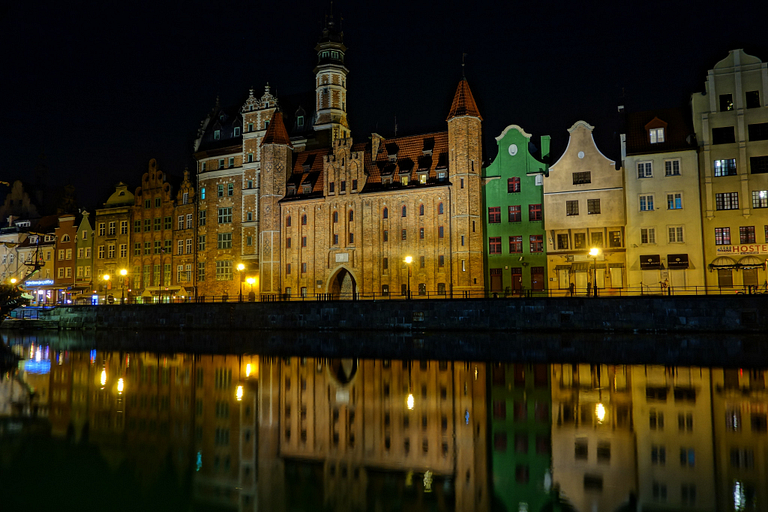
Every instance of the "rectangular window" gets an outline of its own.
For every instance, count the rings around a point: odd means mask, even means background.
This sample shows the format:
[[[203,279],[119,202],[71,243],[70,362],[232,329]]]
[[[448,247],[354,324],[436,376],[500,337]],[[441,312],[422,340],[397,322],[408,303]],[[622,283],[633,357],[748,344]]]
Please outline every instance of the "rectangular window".
[[[134,223],[134,233],[140,233],[141,231],[141,221],[139,220],[135,220]]]
[[[205,235],[201,235],[199,236],[198,237],[198,251],[202,252],[206,250],[206,237]]]
[[[171,254],[171,250],[172,240],[170,239],[166,239],[164,242],[164,246],[163,251],[165,254]]]
[[[407,239],[407,231],[406,229],[402,229],[401,237],[403,241]]]
[[[164,219],[164,229],[169,230],[171,229],[172,223],[172,217],[170,216],[166,216]]]
[[[340,192],[345,192],[346,190],[346,181],[342,180],[340,184]]]
[[[99,223],[99,229],[98,227],[99,232],[99,236],[105,236],[106,230],[106,228],[105,223]]]
[[[600,199],[588,199],[587,202],[588,209],[588,213],[589,215],[596,214],[601,214]]]
[[[198,212],[198,223],[201,227],[206,225],[206,210],[202,210]]]
[[[184,229],[184,216],[179,214],[177,224],[177,229],[180,230]]]
[[[639,195],[639,201],[640,211],[654,211],[654,195]]]
[[[714,160],[714,176],[718,177],[735,175],[737,174],[736,161],[735,159],[725,159],[721,160]]]
[[[349,244],[353,244],[354,242],[354,233],[350,232],[348,235]],[[422,234],[423,235],[423,231]],[[423,238],[423,236],[421,237]]]
[[[161,254],[162,250],[162,246],[161,241],[155,241],[154,244],[154,254]]]
[[[676,209],[682,209],[682,193],[672,193],[667,195],[667,207],[669,210]]]
[[[134,243],[134,249],[133,254],[136,255],[141,255],[141,243]]]
[[[586,234],[584,233],[575,233],[574,236],[574,248],[577,249],[582,249],[586,247]]]
[[[442,268],[444,265],[445,260],[444,255],[439,255],[438,258],[438,267]]]
[[[719,96],[720,111],[730,111],[734,109],[734,105],[733,98],[732,94],[723,94]]]
[[[218,233],[217,238],[217,249],[232,249],[232,233]],[[181,245],[181,241],[180,242]]]
[[[357,179],[353,179],[352,182],[352,190],[356,191],[357,189]],[[423,179],[422,183],[426,183],[426,176],[424,173],[421,177],[422,181]]]
[[[638,178],[652,178],[652,162],[639,162],[637,165],[637,174]]]
[[[662,127],[649,129],[649,138],[651,144],[663,143],[665,140],[665,135],[663,126]]]
[[[730,227],[720,227],[715,229],[715,241],[716,245],[730,245],[731,243],[730,231]]]
[[[749,124],[748,129],[749,141],[757,141],[768,140],[768,123],[759,123],[757,124]]]
[[[439,226],[438,229],[438,238],[444,238],[444,228],[443,226]]]
[[[541,204],[530,204],[529,207],[529,221],[542,221],[542,213]]]
[[[716,145],[720,144],[724,144],[735,143],[735,133],[733,125],[728,127],[712,128],[712,144]]]
[[[109,224],[108,234],[111,236],[116,234],[116,222],[114,221],[110,221]]]
[[[384,257],[382,260],[382,266],[383,270],[388,270],[388,258]]]
[[[162,199],[158,197],[159,198],[155,198],[155,208],[160,208],[162,205]]]
[[[489,207],[488,210],[488,222],[491,223],[499,223],[501,222],[500,207]]]
[[[543,235],[530,235],[530,253],[538,253],[543,252]]]
[[[509,236],[509,251],[511,254],[518,253],[523,253],[523,236]]]
[[[306,236],[302,236],[301,239],[301,247],[307,247],[307,238]]]
[[[572,173],[573,184],[587,184],[591,183],[591,174],[590,170],[585,172],[578,172]]]
[[[216,280],[221,281],[225,280],[227,281],[232,280],[232,261],[216,261]]]
[[[125,235],[128,234],[128,221],[121,221],[120,228],[120,233],[121,235]]]
[[[152,221],[151,219],[145,219],[144,222],[144,231],[147,232],[151,231]]]
[[[668,226],[668,243],[683,243],[683,226]]]
[[[733,192],[729,193],[716,193],[716,210],[730,210],[739,209],[738,192]]]
[[[609,243],[609,247],[618,248],[622,247],[622,242],[621,231],[608,231]]]
[[[578,200],[567,200],[566,203],[566,216],[575,216],[579,215],[579,204]]]
[[[383,233],[383,242],[388,242],[388,230],[384,230]]]
[[[761,174],[768,173],[768,156],[759,156],[755,157],[750,157],[750,170],[751,174]]]
[[[233,196],[234,190],[234,186],[232,183],[228,183],[230,184],[227,184],[227,195],[229,196]],[[230,167],[234,166],[233,165],[233,158],[230,159],[231,162]]]
[[[292,264],[288,263],[286,265],[286,274],[289,275],[291,274],[291,265]]]
[[[508,179],[508,193],[518,193],[521,191],[521,187],[520,178],[518,177],[512,177]]]
[[[193,215],[191,214],[187,214],[186,217],[186,229],[191,229],[193,226]]]
[[[186,239],[186,254],[191,254],[192,252],[192,239],[190,238],[188,239]]]
[[[425,268],[425,256],[420,256],[420,268]],[[500,246],[500,243],[499,244]]]
[[[98,249],[98,259],[104,259],[105,257],[105,248],[102,244]],[[59,259],[62,260],[63,260],[61,253]],[[64,251],[59,251],[62,252]]]
[[[759,90],[753,91],[747,91],[745,94],[746,104],[746,108],[749,109],[756,108],[760,108],[760,99]]]
[[[301,263],[301,272],[303,273],[307,273],[307,263]]]
[[[752,208],[768,208],[768,191],[764,190],[762,191],[752,191]]]
[[[675,159],[673,160],[664,160],[665,168],[665,176],[680,176],[680,159]]]
[[[501,254],[501,237],[489,237],[489,254]]]
[[[603,233],[601,232],[592,232],[591,235],[591,243],[592,247],[602,247],[603,245]]]
[[[224,195],[224,188],[223,184],[218,184],[217,187],[217,196],[219,197],[223,197]],[[221,167],[224,161],[220,161],[220,169]]]
[[[521,222],[521,206],[519,205],[508,206],[508,222]]]
[[[154,219],[154,230],[156,231],[160,231],[162,223],[160,218],[159,217]]]
[[[655,235],[655,228],[641,228],[641,244],[656,244]]]
[[[151,253],[151,242],[145,242],[144,245],[144,255],[150,255]]]
[[[569,239],[568,234],[558,234],[557,237],[557,248],[561,250],[567,250],[569,245]]]
[[[228,163],[230,168],[234,167],[235,163],[235,161],[234,157],[229,157]],[[232,194],[227,194],[230,195]]]
[[[218,208],[218,224],[228,223],[232,223],[232,207],[227,207],[223,208]]]
[[[739,230],[740,236],[740,244],[752,244],[756,243],[755,230],[755,226],[740,226]]]
[[[145,199],[144,204],[144,208],[146,209],[150,209],[151,207],[151,199]]]

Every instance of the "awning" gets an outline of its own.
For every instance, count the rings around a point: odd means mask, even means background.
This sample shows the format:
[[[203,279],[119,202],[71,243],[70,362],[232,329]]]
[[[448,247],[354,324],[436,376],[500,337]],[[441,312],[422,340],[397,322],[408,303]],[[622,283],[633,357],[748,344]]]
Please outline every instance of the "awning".
[[[608,267],[611,268],[624,268],[626,264],[622,263],[608,263]]]
[[[571,265],[557,265],[556,264],[555,271],[567,270],[571,270]]]
[[[639,257],[641,270],[647,270],[662,269],[660,255],[656,254],[657,255],[642,255]]]
[[[685,269],[689,268],[689,259],[688,254],[670,254],[666,256],[669,270],[675,269]]]
[[[725,256],[720,256],[712,261],[708,266],[712,269],[734,269],[738,268],[735,260],[729,257]]]
[[[744,269],[753,269],[757,268],[764,269],[764,262],[758,258],[750,255],[751,256],[745,256],[741,258],[738,262],[739,268]]]
[[[588,272],[591,268],[592,263],[590,262],[577,262],[573,263],[571,268],[573,272]]]

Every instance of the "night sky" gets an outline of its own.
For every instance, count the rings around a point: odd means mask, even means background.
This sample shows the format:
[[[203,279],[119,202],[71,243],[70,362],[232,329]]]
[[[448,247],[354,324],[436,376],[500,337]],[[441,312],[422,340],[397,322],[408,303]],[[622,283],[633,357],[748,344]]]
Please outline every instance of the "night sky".
[[[643,2],[631,8],[619,2],[437,2],[404,1],[372,2],[335,1],[334,13],[343,17],[349,76],[348,111],[354,139],[363,140],[373,131],[392,137],[396,115],[399,135],[446,129],[445,118],[461,72],[461,53],[466,52],[466,75],[484,118],[484,157],[486,162],[496,155],[495,137],[509,124],[518,124],[532,134],[535,143],[543,133],[553,136],[553,156],[558,157],[567,142],[567,129],[580,118],[596,126],[595,137],[601,150],[613,159],[618,155],[616,105],[624,104],[633,111],[686,105],[691,93],[703,90],[707,70],[737,47],[768,61],[768,8],[764,2]],[[119,180],[136,187],[151,157],[170,175],[180,176],[186,166],[192,167],[192,142],[197,129],[219,95],[223,105],[242,105],[252,85],[260,93],[268,81],[279,96],[313,90],[314,47],[330,4],[324,1],[219,2],[162,0],[151,2],[16,2],[0,4],[1,87],[3,107],[0,111],[0,180],[30,179],[43,158],[51,186],[74,184],[80,204],[91,209],[105,201]]]

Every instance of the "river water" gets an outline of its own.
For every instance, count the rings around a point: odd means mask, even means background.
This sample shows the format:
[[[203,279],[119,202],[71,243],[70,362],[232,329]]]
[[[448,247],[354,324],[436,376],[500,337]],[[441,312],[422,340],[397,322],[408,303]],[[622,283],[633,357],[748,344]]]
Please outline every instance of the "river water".
[[[0,336],[24,360],[0,382],[0,510],[75,510],[450,511],[636,510],[647,509],[768,511],[768,397],[763,336],[633,336],[577,335],[324,333],[320,334],[229,332],[159,333],[3,332]]]

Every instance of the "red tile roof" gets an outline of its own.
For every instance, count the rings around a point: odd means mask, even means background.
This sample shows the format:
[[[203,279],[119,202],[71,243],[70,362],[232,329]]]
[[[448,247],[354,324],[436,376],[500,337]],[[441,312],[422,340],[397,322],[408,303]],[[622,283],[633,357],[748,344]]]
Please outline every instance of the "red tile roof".
[[[693,136],[692,118],[686,109],[678,108],[660,109],[649,111],[629,113],[627,117],[627,130],[626,147],[628,155],[665,152],[692,149],[696,148]],[[648,130],[652,128],[665,128],[665,142],[650,144]]]
[[[276,110],[273,115],[271,120],[268,126],[264,137],[260,145],[269,144],[280,144],[292,147],[290,141],[283,119],[282,113],[280,111]]]
[[[410,176],[409,181],[418,182],[418,171],[427,171],[427,182],[436,180],[437,176],[436,169],[443,168],[447,170],[448,158],[448,132],[436,132],[383,140],[379,147],[378,155],[370,155],[370,145],[366,149],[366,166],[369,173],[367,184],[381,184],[381,174],[392,174],[395,182],[404,172]]]
[[[457,88],[452,104],[447,120],[449,120],[455,117],[466,116],[476,117],[481,120],[482,119],[466,79],[462,78]]]

